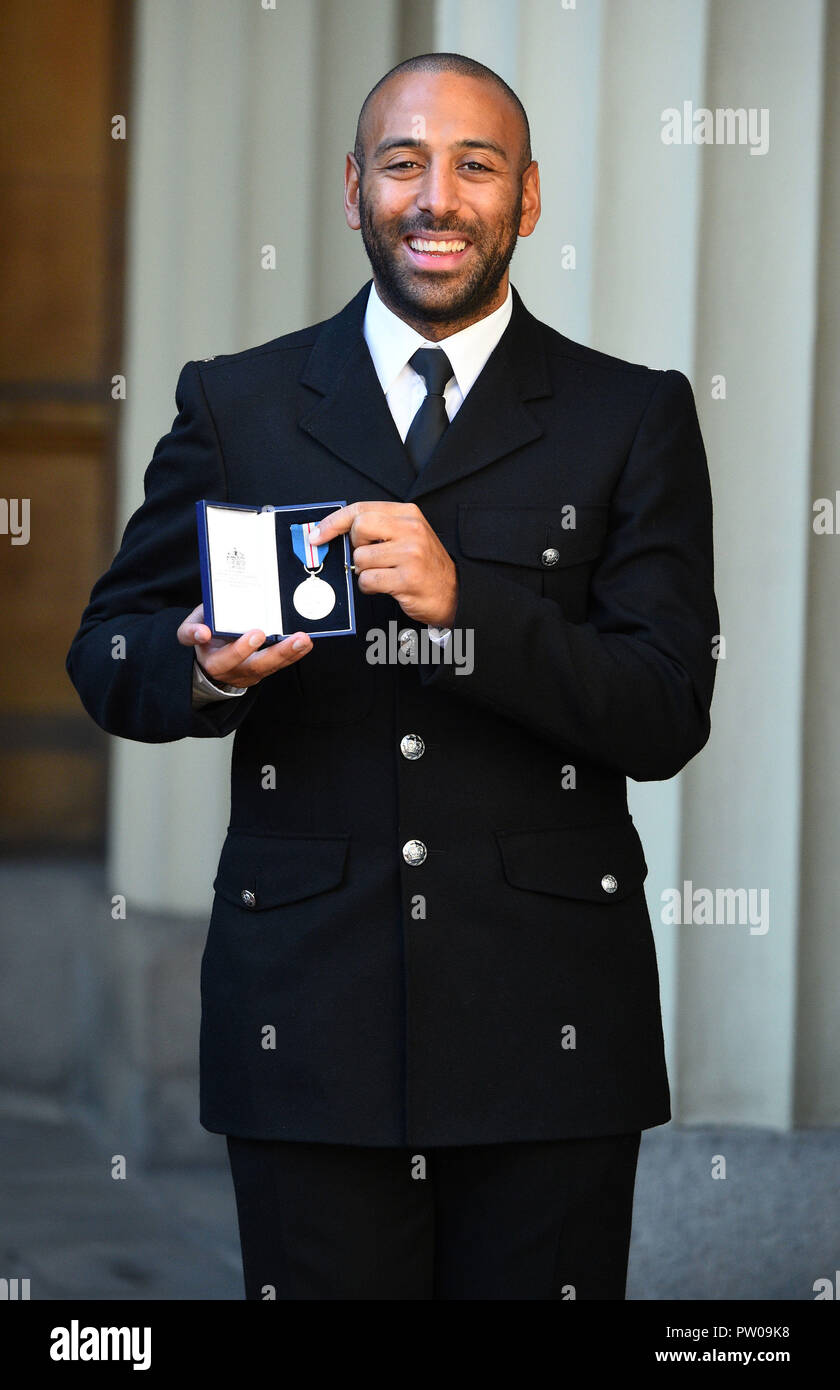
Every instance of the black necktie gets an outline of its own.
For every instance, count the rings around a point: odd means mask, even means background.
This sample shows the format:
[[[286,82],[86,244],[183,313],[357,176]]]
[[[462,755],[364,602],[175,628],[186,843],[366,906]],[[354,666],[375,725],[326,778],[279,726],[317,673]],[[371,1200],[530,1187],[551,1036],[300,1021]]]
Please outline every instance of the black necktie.
[[[453,375],[452,367],[446,354],[442,349],[421,348],[417,350],[409,360],[409,364],[423,379],[427,388],[427,393],[412,421],[405,440],[405,446],[415,470],[419,474],[432,453],[438,441],[449,423],[443,395],[444,388]]]

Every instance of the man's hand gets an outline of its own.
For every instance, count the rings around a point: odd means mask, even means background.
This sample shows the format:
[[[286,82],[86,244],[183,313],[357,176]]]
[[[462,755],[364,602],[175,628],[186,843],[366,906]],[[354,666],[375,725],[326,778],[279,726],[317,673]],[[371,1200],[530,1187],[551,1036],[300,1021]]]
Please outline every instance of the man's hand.
[[[265,633],[258,629],[251,629],[233,642],[213,637],[209,628],[203,621],[203,605],[198,605],[179,626],[177,636],[180,644],[194,647],[196,658],[204,671],[213,680],[242,688],[253,686],[266,676],[301,659],[312,647],[311,637],[304,633],[296,633],[260,652],[255,651],[265,640]]]
[[[418,507],[412,503],[368,502],[355,502],[327,516],[311,534],[314,545],[330,541],[340,534],[349,533],[359,589],[366,593],[384,593],[393,596],[408,617],[431,626],[450,627],[454,619],[457,602],[457,581],[455,565]]]

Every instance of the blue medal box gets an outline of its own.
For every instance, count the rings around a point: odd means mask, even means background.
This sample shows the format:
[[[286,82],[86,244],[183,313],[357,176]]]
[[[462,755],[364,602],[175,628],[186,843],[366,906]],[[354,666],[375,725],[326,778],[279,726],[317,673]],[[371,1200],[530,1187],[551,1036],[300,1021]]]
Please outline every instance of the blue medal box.
[[[232,640],[254,627],[266,632],[266,646],[300,630],[314,638],[355,634],[356,628],[349,539],[346,533],[314,551],[306,545],[307,523],[314,524],[346,504],[342,501],[281,506],[257,506],[202,500],[196,502],[198,537],[204,619],[215,636]]]

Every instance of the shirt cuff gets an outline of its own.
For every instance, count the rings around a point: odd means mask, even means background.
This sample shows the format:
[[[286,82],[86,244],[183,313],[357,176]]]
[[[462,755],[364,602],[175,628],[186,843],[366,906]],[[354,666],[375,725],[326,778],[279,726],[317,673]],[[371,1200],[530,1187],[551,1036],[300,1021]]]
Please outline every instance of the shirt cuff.
[[[243,695],[247,693],[247,687],[237,687],[224,683],[218,683],[208,676],[194,656],[192,680],[192,704],[195,709],[209,703]]]
[[[451,635],[451,629],[428,626],[427,628],[430,640],[441,646],[445,646]]]

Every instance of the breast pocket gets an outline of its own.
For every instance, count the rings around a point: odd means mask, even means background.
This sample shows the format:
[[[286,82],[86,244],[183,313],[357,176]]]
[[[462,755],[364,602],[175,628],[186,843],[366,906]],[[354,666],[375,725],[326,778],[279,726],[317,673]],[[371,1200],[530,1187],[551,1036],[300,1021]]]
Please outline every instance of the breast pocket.
[[[460,548],[465,557],[497,567],[499,573],[560,604],[566,617],[572,622],[583,622],[586,617],[590,577],[603,547],[607,529],[608,504],[588,504],[560,508],[462,504],[458,508],[458,531]]]

